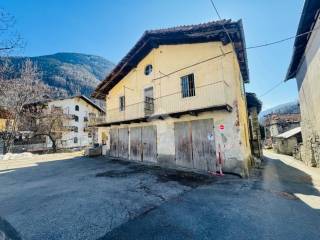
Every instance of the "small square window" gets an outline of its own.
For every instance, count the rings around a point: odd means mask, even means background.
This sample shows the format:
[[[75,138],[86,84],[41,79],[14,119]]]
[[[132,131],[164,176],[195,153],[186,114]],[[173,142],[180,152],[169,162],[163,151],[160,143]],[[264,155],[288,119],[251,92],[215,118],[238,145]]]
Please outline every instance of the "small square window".
[[[121,96],[119,99],[119,101],[120,107],[119,105],[120,111],[124,111],[125,109],[125,96]]]
[[[195,96],[195,89],[194,78],[194,74],[191,74],[181,77],[181,82],[182,96],[183,98]]]

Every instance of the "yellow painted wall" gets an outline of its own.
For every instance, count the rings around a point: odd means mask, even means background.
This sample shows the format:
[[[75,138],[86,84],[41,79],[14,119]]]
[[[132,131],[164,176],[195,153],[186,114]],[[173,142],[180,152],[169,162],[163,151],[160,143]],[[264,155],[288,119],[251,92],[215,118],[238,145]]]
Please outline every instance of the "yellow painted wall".
[[[5,130],[6,129],[6,125],[7,119],[0,119],[0,132]]]
[[[239,160],[246,170],[251,154],[249,139],[248,119],[246,107],[245,96],[241,92],[242,79],[236,55],[232,53],[183,70],[168,76],[158,79],[160,77],[177,70],[201,61],[232,51],[232,44],[224,46],[219,42],[173,45],[163,45],[153,50],[125,77],[109,92],[106,98],[107,120],[109,122],[126,119],[136,118],[144,116],[143,106],[144,94],[144,89],[152,86],[154,89],[154,97],[156,98],[155,113],[166,113],[206,107],[208,106],[228,104],[233,107],[232,112],[222,111],[217,111],[210,113],[205,113],[198,117],[190,116],[184,116],[180,119],[170,119],[153,121],[149,123],[139,124],[130,124],[130,126],[139,125],[153,124],[157,125],[158,137],[163,141],[158,140],[158,154],[174,154],[173,122],[179,121],[192,120],[202,118],[212,118],[216,127],[220,124],[225,124],[226,128],[224,132],[217,132],[217,136],[222,139],[224,134],[228,141],[223,147],[227,164],[227,169],[239,168]],[[193,73],[195,78],[196,92],[196,96],[182,99],[181,94],[181,82],[180,77]],[[126,111],[122,112],[119,111],[119,97],[124,95],[126,96]],[[144,73],[145,67],[149,64],[153,64],[153,69],[152,74],[147,77]],[[167,138],[167,142],[162,140]]]
[[[223,69],[234,67],[226,62],[232,62],[232,55],[230,54],[225,57],[203,63],[198,65],[178,72],[167,77],[163,77],[164,75],[172,72],[184,67],[222,54],[221,47],[225,53],[231,50],[230,46],[224,46],[219,42],[212,42],[210,43],[172,45],[164,45],[152,50],[139,64],[110,91],[107,97],[107,121],[113,121],[139,117],[143,116],[143,109],[144,89],[152,86],[154,89],[154,97],[157,99],[155,105],[156,113],[173,112],[199,108],[211,105],[222,105],[227,103],[231,105],[232,101],[230,95],[231,90],[229,86],[232,84],[232,69]],[[195,84],[197,88],[195,97],[181,99],[181,77],[191,73],[195,74]],[[125,114],[119,112],[119,96],[126,95],[126,100],[127,110]],[[152,74],[147,77],[144,73],[144,69],[148,64],[152,64],[153,68]],[[159,76],[164,78],[156,80]]]

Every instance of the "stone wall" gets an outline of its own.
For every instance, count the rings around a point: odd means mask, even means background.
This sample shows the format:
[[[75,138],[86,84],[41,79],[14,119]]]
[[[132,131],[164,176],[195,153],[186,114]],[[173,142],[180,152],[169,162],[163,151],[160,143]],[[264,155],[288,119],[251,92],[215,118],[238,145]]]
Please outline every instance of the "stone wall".
[[[261,138],[260,127],[258,117],[257,108],[255,107],[253,107],[249,109],[249,118],[251,127],[250,132],[250,139],[252,154],[256,157],[261,158],[263,154],[262,151],[262,143]]]

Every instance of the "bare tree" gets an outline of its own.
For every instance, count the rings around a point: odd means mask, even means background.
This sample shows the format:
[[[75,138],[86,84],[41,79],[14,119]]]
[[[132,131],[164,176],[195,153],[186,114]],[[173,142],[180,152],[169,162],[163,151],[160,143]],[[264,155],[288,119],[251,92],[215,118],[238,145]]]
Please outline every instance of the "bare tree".
[[[49,138],[52,144],[52,149],[55,153],[57,150],[57,141],[62,138],[62,133],[67,130],[63,124],[64,120],[67,116],[63,111],[62,107],[57,107],[53,106],[49,107],[45,101],[43,102],[38,102],[30,104],[24,106],[23,119],[19,128],[25,130],[32,132],[32,138],[41,136],[45,136]]]
[[[13,15],[12,15],[2,8],[0,8],[0,56],[2,57],[14,52],[15,51],[23,48],[25,44],[18,32],[15,29],[16,21]]]
[[[0,105],[4,106],[11,114],[11,121],[9,121],[4,138],[5,148],[6,151],[10,151],[15,136],[18,130],[18,127],[23,117],[23,110],[24,105],[29,104],[41,100],[44,95],[48,94],[50,90],[47,85],[43,84],[41,81],[41,74],[36,65],[35,65],[29,59],[24,62],[18,75],[18,76],[12,79],[7,79],[3,77],[0,80]]]

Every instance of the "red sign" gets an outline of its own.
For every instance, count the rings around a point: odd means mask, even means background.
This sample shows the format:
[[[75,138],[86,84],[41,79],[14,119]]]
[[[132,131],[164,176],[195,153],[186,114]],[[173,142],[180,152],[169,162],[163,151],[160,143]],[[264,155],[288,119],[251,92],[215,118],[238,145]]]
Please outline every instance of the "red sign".
[[[220,126],[219,124],[219,129],[221,130],[225,130],[223,129],[225,128],[223,124],[221,124]]]

